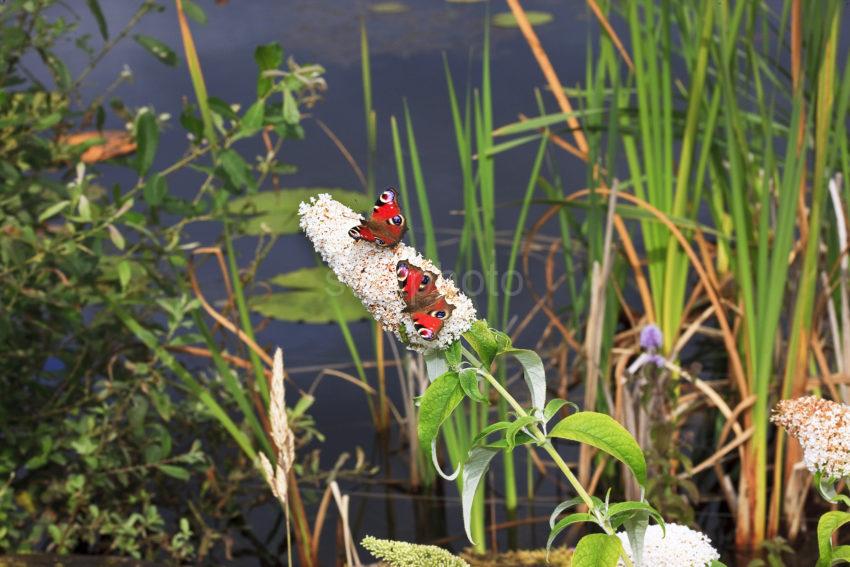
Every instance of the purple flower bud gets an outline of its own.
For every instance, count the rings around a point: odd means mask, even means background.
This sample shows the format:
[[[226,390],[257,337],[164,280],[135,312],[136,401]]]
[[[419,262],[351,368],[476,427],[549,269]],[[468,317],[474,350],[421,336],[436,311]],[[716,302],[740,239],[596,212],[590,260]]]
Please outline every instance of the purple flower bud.
[[[654,324],[649,324],[642,329],[640,335],[640,345],[643,349],[652,351],[660,349],[663,343],[663,338],[661,330]]]
[[[666,364],[666,360],[663,356],[656,354],[650,354],[647,358],[647,363],[651,363],[660,368],[663,368]]]

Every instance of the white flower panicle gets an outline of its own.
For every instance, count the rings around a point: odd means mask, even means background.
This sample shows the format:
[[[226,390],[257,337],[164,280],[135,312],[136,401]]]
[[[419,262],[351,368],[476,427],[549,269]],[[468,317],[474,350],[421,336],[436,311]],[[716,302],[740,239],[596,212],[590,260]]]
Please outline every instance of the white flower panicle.
[[[427,341],[416,332],[410,315],[403,312],[405,304],[400,296],[396,268],[399,261],[407,260],[411,265],[440,274],[439,270],[428,260],[422,257],[414,248],[401,243],[393,249],[383,248],[366,241],[356,241],[348,235],[350,229],[360,223],[362,216],[326,194],[322,194],[299,206],[300,225],[316,250],[342,283],[349,287],[384,329],[394,333],[401,340],[400,327],[404,327],[409,348],[422,352],[446,348],[468,330],[476,319],[476,313],[471,300],[457,289],[454,282],[440,275],[436,282],[437,289],[454,308],[435,340]]]
[[[799,441],[804,450],[804,462],[809,471],[822,473],[832,478],[850,477],[850,406],[811,396],[790,400],[781,400],[774,409],[771,420],[786,429],[788,433]]]
[[[651,525],[646,529],[644,541],[643,565],[647,567],[707,567],[714,561],[720,559],[720,555],[712,545],[710,540],[706,535],[679,524],[668,523],[665,527],[666,534],[659,525]],[[620,539],[626,552],[632,560],[637,560],[634,556],[626,532],[620,532],[616,534]],[[619,565],[623,565],[622,560]]]

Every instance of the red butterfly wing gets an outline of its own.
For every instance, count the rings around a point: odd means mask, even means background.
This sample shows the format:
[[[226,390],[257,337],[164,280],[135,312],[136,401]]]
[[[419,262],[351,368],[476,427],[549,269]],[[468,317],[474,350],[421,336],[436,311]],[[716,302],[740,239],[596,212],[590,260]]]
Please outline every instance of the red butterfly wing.
[[[439,295],[436,288],[436,283],[437,275],[432,272],[423,270],[405,261],[400,261],[397,265],[397,276],[401,295],[405,302],[409,307],[431,303]]]
[[[406,219],[401,213],[398,203],[398,193],[392,188],[387,188],[378,198],[369,217],[359,225],[349,230],[349,235],[356,240],[365,240],[383,247],[395,247],[401,240],[406,230]]]
[[[434,340],[438,335],[454,308],[442,295],[433,305],[429,306],[428,311],[420,311],[414,312],[411,316],[416,330],[420,337],[426,340]]]
[[[406,305],[405,312],[410,313],[416,330],[420,337],[426,340],[435,340],[446,320],[451,314],[454,308],[439,292],[436,287],[437,274],[412,265],[406,261],[400,261],[397,265],[397,277],[399,282],[400,294]]]

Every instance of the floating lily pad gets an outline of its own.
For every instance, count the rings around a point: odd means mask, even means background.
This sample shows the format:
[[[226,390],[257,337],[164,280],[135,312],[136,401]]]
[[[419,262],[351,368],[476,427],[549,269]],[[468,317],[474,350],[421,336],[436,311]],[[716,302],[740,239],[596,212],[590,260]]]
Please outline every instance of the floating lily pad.
[[[518,28],[517,20],[511,12],[502,12],[492,15],[492,24],[497,27],[506,28]],[[552,14],[548,12],[538,11],[528,11],[524,13],[531,25],[542,25],[552,22],[554,18]]]
[[[368,9],[374,13],[383,14],[397,14],[407,12],[411,9],[409,6],[401,2],[391,1],[381,2],[369,5]]]
[[[313,268],[305,268],[274,276],[269,282],[286,290],[279,292],[254,297],[250,302],[251,309],[264,316],[283,321],[319,324],[337,322],[337,307],[344,321],[355,321],[367,318],[368,314],[362,304],[347,287],[340,283],[332,271],[322,266]]]
[[[298,208],[301,203],[322,193],[329,193],[337,200],[358,212],[369,210],[373,200],[361,193],[335,188],[294,188],[277,191],[270,191],[244,196],[231,200],[228,204],[228,212],[240,218],[242,222],[240,226],[243,233],[257,235],[267,232],[280,235],[297,233],[299,229]]]

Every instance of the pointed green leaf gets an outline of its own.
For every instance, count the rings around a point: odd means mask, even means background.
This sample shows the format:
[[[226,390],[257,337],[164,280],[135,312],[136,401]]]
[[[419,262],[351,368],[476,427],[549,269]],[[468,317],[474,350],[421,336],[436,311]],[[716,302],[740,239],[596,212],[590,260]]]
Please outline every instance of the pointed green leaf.
[[[475,368],[464,368],[458,372],[461,386],[468,397],[474,401],[484,403],[488,402],[487,398],[479,391],[479,374]]]
[[[103,39],[106,40],[109,38],[108,27],[99,3],[98,0],[86,0],[86,4],[94,17],[97,23],[99,31]]]
[[[578,543],[572,557],[572,567],[617,567],[620,557],[623,552],[621,541],[616,535],[598,534],[591,534],[583,537]]]
[[[595,518],[590,513],[573,513],[560,520],[551,528],[550,533],[547,539],[546,549],[548,553],[552,545],[559,534],[568,527],[576,523],[591,522],[595,522]]]
[[[143,111],[137,117],[135,126],[136,140],[137,146],[135,167],[140,176],[145,176],[153,163],[158,148],[159,140],[159,129],[155,117],[151,111]]]
[[[176,66],[177,60],[177,55],[170,47],[158,39],[144,35],[138,34],[133,37],[139,44],[163,63],[170,66]]]
[[[453,372],[447,372],[436,379],[429,385],[421,399],[419,413],[418,434],[421,447],[425,448],[430,447],[432,440],[435,439],[441,425],[451,414],[462,400],[464,396],[457,373]]]
[[[466,463],[464,463],[462,473],[462,508],[465,532],[469,541],[474,544],[471,533],[471,513],[473,501],[481,480],[485,474],[493,457],[498,453],[498,451],[480,447],[476,447],[470,450]]]
[[[646,463],[644,455],[637,443],[628,431],[614,419],[607,415],[595,412],[584,411],[573,414],[562,420],[549,432],[549,437],[568,439],[593,446],[607,453],[627,465],[632,471],[641,486],[646,486]]]

